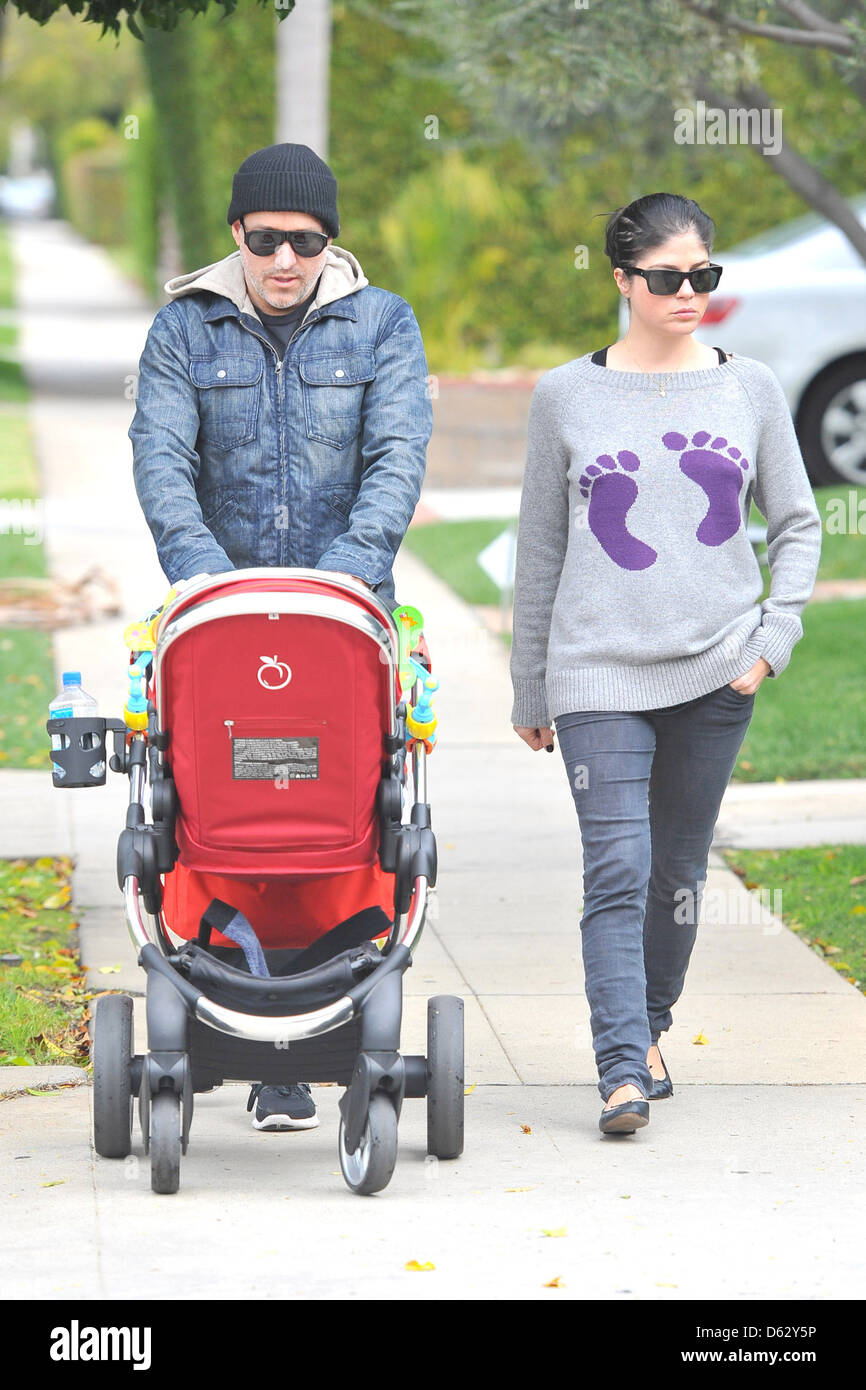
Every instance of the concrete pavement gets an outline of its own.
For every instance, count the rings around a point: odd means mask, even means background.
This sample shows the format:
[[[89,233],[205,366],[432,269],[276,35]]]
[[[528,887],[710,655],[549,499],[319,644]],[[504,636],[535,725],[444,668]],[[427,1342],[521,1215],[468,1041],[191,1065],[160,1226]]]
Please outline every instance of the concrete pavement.
[[[342,1183],[336,1151],[338,1087],[317,1087],[321,1126],[301,1135],[262,1135],[251,1130],[239,1085],[199,1097],[178,1196],[154,1197],[137,1127],[133,1154],[124,1163],[98,1159],[90,1145],[90,1086],[0,1103],[0,1168],[6,1215],[0,1289],[8,1298],[170,1297],[480,1299],[852,1299],[865,1291],[857,1219],[863,1208],[862,1140],[866,1107],[866,1000],[749,895],[716,852],[738,834],[763,847],[774,825],[788,835],[808,811],[810,842],[866,841],[866,783],[730,787],[723,806],[705,896],[719,910],[701,927],[689,979],[663,1050],[676,1086],[673,1100],[653,1104],[651,1126],[628,1140],[603,1139],[580,959],[581,862],[578,824],[558,753],[533,755],[512,735],[506,651],[463,603],[404,548],[396,566],[397,594],[422,608],[439,679],[440,743],[430,760],[429,789],[441,865],[430,921],[407,979],[403,1050],[424,1051],[425,998],[439,992],[460,993],[467,1003],[466,1154],[450,1164],[425,1159],[423,1102],[406,1101],[400,1128],[401,1154],[391,1186],[374,1200],[355,1199]],[[123,581],[124,614],[116,620],[57,632],[57,670],[78,665],[104,712],[120,713],[124,691],[123,625],[151,608],[166,588],[132,489],[124,382],[153,314],[97,253],[54,224],[18,238],[24,353],[37,394],[33,414],[46,496],[67,498],[68,509],[48,508],[46,541],[55,573],[76,573],[98,543],[101,563]],[[8,771],[0,776],[3,816],[0,855],[70,854],[83,955],[95,987],[143,989],[125,929],[113,862],[128,789],[116,775],[101,791],[55,792],[46,773]],[[404,1269],[410,1260],[436,1264],[425,1274]],[[137,1047],[145,1046],[138,1000]]]

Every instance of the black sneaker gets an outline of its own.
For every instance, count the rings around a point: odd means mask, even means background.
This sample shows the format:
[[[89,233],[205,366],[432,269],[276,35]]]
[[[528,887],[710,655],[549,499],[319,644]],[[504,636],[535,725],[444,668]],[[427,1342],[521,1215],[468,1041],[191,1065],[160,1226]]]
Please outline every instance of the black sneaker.
[[[252,1110],[255,1101],[256,1106],[252,1121],[254,1127],[259,1130],[284,1131],[310,1129],[319,1126],[316,1105],[312,1098],[310,1085],[306,1083],[276,1086],[259,1083],[252,1086],[246,1109]]]

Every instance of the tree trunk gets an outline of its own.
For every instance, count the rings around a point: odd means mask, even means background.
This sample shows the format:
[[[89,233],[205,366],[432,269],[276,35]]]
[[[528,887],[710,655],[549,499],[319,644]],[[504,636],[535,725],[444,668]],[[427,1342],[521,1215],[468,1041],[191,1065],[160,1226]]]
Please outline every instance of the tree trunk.
[[[787,182],[810,206],[840,229],[862,260],[866,263],[866,231],[845,196],[796,150],[788,138],[784,134],[778,153],[771,154],[761,145],[753,146],[770,168]],[[772,99],[762,88],[755,86],[741,86],[733,97],[724,96],[703,84],[697,95],[709,105],[726,110],[733,107],[765,109],[773,109]]]
[[[276,52],[277,83],[276,141],[305,144],[326,161],[328,156],[329,66],[331,21],[330,0],[296,0],[294,8],[286,18],[277,19]]]

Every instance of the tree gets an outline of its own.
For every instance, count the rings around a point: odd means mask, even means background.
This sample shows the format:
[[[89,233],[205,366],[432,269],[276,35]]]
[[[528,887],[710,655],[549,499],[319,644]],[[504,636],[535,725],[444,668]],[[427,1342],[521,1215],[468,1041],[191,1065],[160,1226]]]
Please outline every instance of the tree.
[[[225,14],[235,13],[238,0],[0,0],[0,13],[10,7],[44,25],[58,12],[65,10],[75,16],[83,15],[84,21],[103,25],[103,32],[119,33],[124,13],[126,26],[136,38],[142,39],[144,35],[138,23],[138,19],[148,28],[170,31],[175,29],[179,19],[186,15],[204,14],[211,5],[221,4]],[[276,9],[277,16],[281,19],[294,8],[295,0],[267,0],[254,0],[257,4]]]
[[[554,0],[515,4],[496,0],[405,0],[393,9],[392,22],[435,39],[446,54],[446,72],[489,127],[522,134],[553,166],[564,139],[595,116],[608,120],[637,153],[645,148],[649,131],[670,130],[672,110],[703,100],[714,107],[777,110],[781,105],[761,84],[761,56],[778,45],[828,54],[837,73],[861,107],[866,99],[866,0],[822,0],[821,12],[800,0],[743,0],[723,7],[714,0],[576,0],[572,8]],[[761,136],[753,146],[759,157],[810,205],[840,227],[860,256],[866,261],[866,234],[840,190],[786,137],[778,153]]]

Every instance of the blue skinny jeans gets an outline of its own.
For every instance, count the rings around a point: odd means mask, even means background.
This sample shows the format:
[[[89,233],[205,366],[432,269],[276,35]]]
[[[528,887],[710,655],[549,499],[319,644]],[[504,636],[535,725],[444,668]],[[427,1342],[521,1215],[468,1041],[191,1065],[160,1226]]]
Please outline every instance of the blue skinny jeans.
[[[584,861],[584,905],[581,927],[582,953],[600,1092],[605,1102],[618,1087],[631,1082],[647,1095],[653,1083],[646,1061],[647,1051],[672,1024],[671,1010],[681,994],[696,935],[709,852],[719,808],[752,715],[755,695],[742,695],[727,684],[703,696],[665,708],[636,712],[612,711],[569,712],[553,721],[578,814]]]

